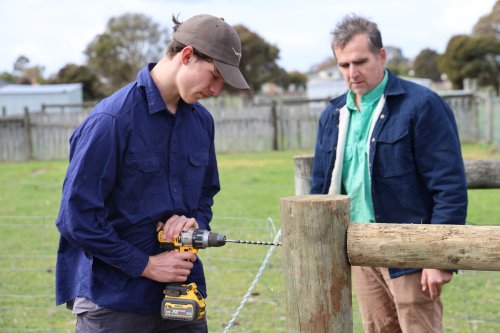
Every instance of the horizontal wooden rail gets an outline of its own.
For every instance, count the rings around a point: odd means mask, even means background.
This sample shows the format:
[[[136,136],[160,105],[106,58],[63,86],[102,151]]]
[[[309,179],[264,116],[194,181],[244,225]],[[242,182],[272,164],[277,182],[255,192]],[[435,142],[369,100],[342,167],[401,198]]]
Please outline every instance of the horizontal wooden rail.
[[[479,159],[477,160],[464,160],[464,163],[467,180],[468,189],[500,189],[500,159]],[[313,160],[313,156],[310,155],[294,156],[295,178],[295,195],[309,194],[310,190],[310,183],[311,171]]]
[[[500,271],[500,227],[494,226],[407,224],[365,223],[350,223],[347,230],[347,254],[350,264],[358,266],[414,268],[427,268],[496,271]]]

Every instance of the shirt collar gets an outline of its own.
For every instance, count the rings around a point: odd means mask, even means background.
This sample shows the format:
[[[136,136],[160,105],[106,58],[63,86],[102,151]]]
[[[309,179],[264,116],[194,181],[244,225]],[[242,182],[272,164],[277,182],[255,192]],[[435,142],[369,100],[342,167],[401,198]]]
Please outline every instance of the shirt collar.
[[[137,75],[137,84],[139,88],[143,89],[146,95],[146,99],[148,104],[149,113],[151,114],[162,111],[166,111],[167,109],[159,90],[153,80],[151,76],[150,72],[157,63],[151,63],[141,69]]]
[[[144,89],[148,105],[149,113],[152,114],[163,111],[168,113],[168,110],[159,90],[156,85],[151,76],[150,72],[157,63],[150,63],[138,72],[137,81],[138,87]],[[183,111],[193,110],[196,108],[196,104],[189,104],[185,103],[182,99],[179,99],[178,111],[177,109],[175,113],[183,113]]]
[[[384,72],[384,77],[382,81],[372,90],[361,97],[361,104],[370,105],[375,104],[380,98],[384,93],[388,80],[388,72],[386,68]],[[349,110],[357,110],[355,102],[355,93],[350,90],[349,91],[347,98],[346,104]]]

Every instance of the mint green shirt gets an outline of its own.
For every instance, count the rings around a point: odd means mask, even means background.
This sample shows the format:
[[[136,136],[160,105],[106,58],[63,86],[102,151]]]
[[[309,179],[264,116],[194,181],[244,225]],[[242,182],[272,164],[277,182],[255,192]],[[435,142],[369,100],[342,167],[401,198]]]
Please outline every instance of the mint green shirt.
[[[355,103],[355,94],[351,91],[348,92],[347,101],[346,105],[350,113],[350,118],[344,154],[342,174],[342,183],[347,195],[351,197],[350,212],[352,222],[375,222],[371,191],[371,183],[368,166],[369,162],[368,149],[367,150],[370,128],[374,111],[385,90],[388,79],[387,69],[384,76],[380,84],[371,91],[361,96],[361,110],[358,109]]]

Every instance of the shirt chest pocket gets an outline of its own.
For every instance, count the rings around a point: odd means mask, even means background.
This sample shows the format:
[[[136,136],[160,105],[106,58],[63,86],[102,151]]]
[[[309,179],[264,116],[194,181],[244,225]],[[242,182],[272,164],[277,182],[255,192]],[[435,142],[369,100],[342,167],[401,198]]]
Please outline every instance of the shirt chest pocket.
[[[189,160],[191,165],[195,167],[205,167],[208,165],[209,159],[209,152],[207,151],[202,151],[200,152],[191,152],[189,155]]]
[[[375,169],[374,171],[383,177],[396,177],[408,174],[415,170],[415,162],[413,156],[413,152],[411,138],[407,129],[395,129],[397,130],[382,132],[377,139],[375,158]]]
[[[188,161],[185,175],[184,180],[187,191],[195,197],[199,196],[204,182],[206,170],[209,163],[209,151],[194,151],[189,153],[188,157]]]
[[[164,184],[164,180],[162,176],[162,170],[161,159],[157,155],[138,158],[126,158],[123,169],[122,174],[123,187],[121,187],[127,200],[134,202],[144,202],[144,200],[150,198],[155,195],[162,194],[162,188]]]

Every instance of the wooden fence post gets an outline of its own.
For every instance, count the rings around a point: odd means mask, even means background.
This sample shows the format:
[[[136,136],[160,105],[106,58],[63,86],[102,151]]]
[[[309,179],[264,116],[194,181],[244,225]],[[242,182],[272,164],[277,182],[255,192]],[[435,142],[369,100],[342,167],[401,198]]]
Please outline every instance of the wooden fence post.
[[[312,156],[294,156],[295,182],[295,195],[304,195],[309,194],[311,186],[310,178],[311,174],[312,160]]]
[[[312,155],[305,155],[301,156],[295,156],[294,159],[295,188],[295,195],[305,195],[310,193],[311,182],[310,182],[313,157]]]
[[[279,135],[278,130],[278,126],[277,105],[277,101],[273,99],[271,106],[271,125],[273,129],[272,140],[272,150],[275,151],[279,150],[278,135]]]
[[[312,333],[333,332],[352,333],[352,309],[351,272],[346,252],[346,234],[349,221],[349,198],[345,196],[308,195],[281,198],[281,215],[283,238],[283,263],[285,280],[286,328],[287,333]]]
[[[26,157],[27,161],[33,159],[33,153],[32,132],[30,116],[30,115],[28,107],[24,107],[24,119],[25,137]]]

